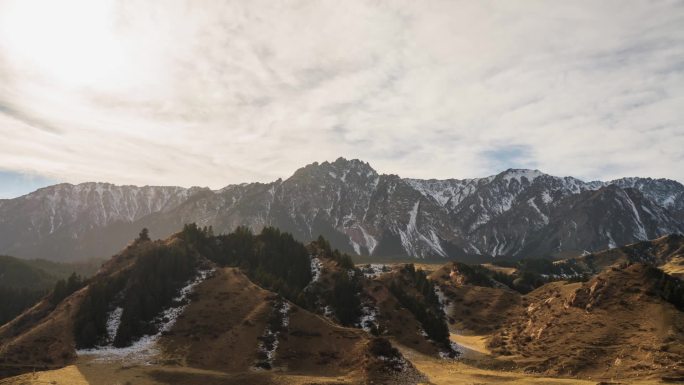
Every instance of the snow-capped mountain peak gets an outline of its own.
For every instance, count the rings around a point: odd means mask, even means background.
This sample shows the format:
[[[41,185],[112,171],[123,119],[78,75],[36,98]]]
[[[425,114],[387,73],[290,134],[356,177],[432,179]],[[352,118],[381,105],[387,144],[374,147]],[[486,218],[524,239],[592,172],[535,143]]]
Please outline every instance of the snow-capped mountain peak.
[[[625,178],[609,182],[585,182],[572,177],[556,177],[537,170],[510,169],[489,177],[469,179],[423,180],[380,174],[364,161],[340,158],[332,162],[313,163],[299,169],[289,178],[269,183],[252,183],[231,185],[216,191],[201,188],[117,186],[105,183],[63,184],[48,187],[19,198],[0,201],[0,252],[19,256],[64,259],[92,256],[106,256],[119,249],[144,227],[148,227],[154,236],[165,236],[180,229],[184,223],[194,222],[202,226],[213,226],[215,232],[227,232],[242,224],[258,231],[264,226],[275,226],[306,242],[323,234],[336,247],[346,252],[384,257],[410,256],[419,257],[465,257],[472,254],[525,256],[588,251],[684,231],[684,186],[675,181],[645,178]]]

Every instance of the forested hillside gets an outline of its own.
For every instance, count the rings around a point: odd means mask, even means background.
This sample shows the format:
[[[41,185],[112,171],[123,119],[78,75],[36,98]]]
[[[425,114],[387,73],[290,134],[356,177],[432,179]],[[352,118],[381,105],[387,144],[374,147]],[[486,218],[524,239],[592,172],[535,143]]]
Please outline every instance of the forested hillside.
[[[24,310],[37,302],[52,290],[57,294],[53,301],[58,302],[65,297],[64,293],[76,286],[80,285],[81,277],[92,275],[99,265],[98,261],[91,261],[80,263],[60,263],[43,260],[24,260],[8,256],[0,256],[0,325],[12,319]]]

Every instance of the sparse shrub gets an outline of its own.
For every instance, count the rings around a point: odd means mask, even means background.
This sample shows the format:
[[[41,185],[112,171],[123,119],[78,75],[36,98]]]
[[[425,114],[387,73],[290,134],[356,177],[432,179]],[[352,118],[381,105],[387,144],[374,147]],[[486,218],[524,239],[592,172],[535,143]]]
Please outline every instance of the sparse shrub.
[[[503,346],[503,340],[502,336],[497,334],[490,338],[490,339],[487,343],[487,347],[491,349],[497,348]]]
[[[387,339],[383,338],[373,338],[369,344],[369,351],[373,356],[378,357],[380,356],[388,358],[397,358],[401,357],[400,352],[395,348],[391,344]]]

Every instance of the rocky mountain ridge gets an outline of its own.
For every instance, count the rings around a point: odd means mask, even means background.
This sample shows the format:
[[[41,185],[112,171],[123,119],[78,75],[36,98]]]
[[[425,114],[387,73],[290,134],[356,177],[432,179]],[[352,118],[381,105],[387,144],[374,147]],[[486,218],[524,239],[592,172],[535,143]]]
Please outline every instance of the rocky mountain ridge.
[[[48,187],[15,199],[0,201],[0,252],[25,257],[68,259],[95,256],[106,257],[118,250],[143,227],[148,227],[154,237],[164,237],[180,229],[184,223],[194,222],[202,226],[212,226],[216,232],[228,232],[243,224],[257,231],[266,226],[274,226],[292,233],[298,240],[309,241],[322,234],[339,250],[380,258],[413,257],[425,258],[446,257],[470,260],[485,256],[558,256],[589,252],[684,231],[684,185],[670,179],[625,178],[607,182],[585,182],[572,177],[555,177],[536,170],[510,169],[490,177],[471,179],[423,180],[377,173],[368,163],[340,158],[333,162],[313,163],[298,170],[289,178],[268,183],[249,183],[229,186],[215,191],[204,188],[114,186],[102,183],[64,184]]]

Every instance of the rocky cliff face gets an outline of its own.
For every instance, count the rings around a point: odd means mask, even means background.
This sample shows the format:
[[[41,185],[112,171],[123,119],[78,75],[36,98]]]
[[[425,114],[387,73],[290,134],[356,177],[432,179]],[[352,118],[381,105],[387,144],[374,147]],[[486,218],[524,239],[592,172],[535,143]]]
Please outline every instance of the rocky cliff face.
[[[508,170],[496,175],[478,179],[419,180],[379,174],[365,161],[340,159],[333,162],[314,163],[298,170],[290,178],[273,182],[232,185],[216,191],[200,188],[115,186],[107,184],[56,185],[22,197],[0,202],[0,252],[22,256],[66,259],[87,256],[106,256],[116,251],[142,227],[149,227],[153,236],[162,237],[178,230],[184,223],[195,222],[201,226],[212,226],[216,232],[227,232],[242,224],[257,231],[266,225],[276,226],[305,242],[323,234],[336,247],[348,252],[379,257],[462,257],[477,255],[539,256],[591,251],[684,231],[684,187],[676,181],[645,178],[627,178],[609,182],[586,182],[570,177],[554,177],[535,170]]]
[[[609,182],[623,188],[633,188],[638,190],[650,200],[667,209],[680,221],[684,221],[684,190],[679,182],[665,179],[639,178],[623,178]]]

